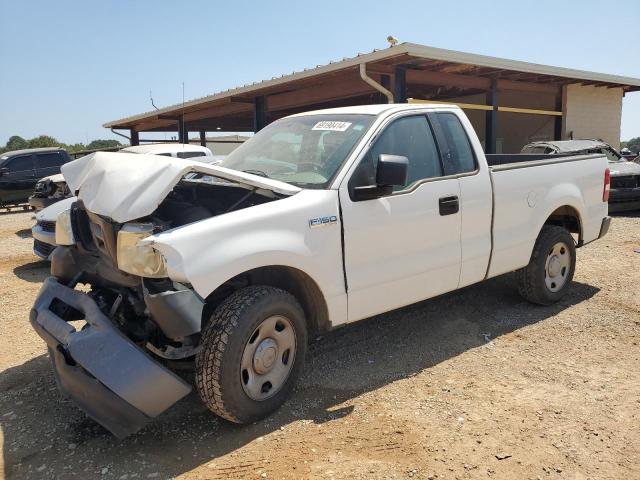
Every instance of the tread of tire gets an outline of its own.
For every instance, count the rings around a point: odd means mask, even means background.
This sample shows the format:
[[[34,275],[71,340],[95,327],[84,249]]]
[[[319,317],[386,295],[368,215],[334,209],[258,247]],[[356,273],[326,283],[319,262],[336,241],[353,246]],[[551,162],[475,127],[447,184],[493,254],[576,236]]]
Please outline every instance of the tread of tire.
[[[239,314],[246,308],[262,297],[275,292],[290,296],[288,292],[274,287],[266,286],[249,286],[236,291],[217,307],[212,317],[212,321],[206,326],[200,342],[203,347],[196,360],[196,380],[202,399],[210,410],[217,415],[235,423],[242,423],[224,403],[220,384],[221,368],[221,361],[229,338],[238,324]],[[206,362],[212,367],[205,372],[199,365],[205,356],[209,357],[213,356],[213,361]]]
[[[527,266],[516,271],[515,275],[520,295],[530,302],[548,306],[549,301],[538,294],[535,283],[537,279],[535,269],[537,257],[541,254],[539,245],[548,239],[568,232],[562,227],[554,225],[545,225],[542,229],[535,243],[530,261]]]

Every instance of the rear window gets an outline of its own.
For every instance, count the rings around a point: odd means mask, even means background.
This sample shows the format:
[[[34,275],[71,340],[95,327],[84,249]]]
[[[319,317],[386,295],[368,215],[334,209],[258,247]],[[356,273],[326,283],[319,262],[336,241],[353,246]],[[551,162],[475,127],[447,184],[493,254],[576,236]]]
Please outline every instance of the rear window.
[[[461,173],[472,172],[476,170],[476,163],[474,154],[468,137],[465,130],[457,116],[451,113],[439,113],[438,118],[442,124],[447,143],[449,149],[450,157],[446,159],[452,163],[455,170],[454,173]]]
[[[60,152],[56,152],[52,153],[36,154],[36,168],[41,169],[49,168],[58,167],[64,164],[64,159]]]
[[[177,157],[183,159],[196,157],[205,156],[205,152],[198,151],[194,152],[193,151],[191,152],[177,152]]]

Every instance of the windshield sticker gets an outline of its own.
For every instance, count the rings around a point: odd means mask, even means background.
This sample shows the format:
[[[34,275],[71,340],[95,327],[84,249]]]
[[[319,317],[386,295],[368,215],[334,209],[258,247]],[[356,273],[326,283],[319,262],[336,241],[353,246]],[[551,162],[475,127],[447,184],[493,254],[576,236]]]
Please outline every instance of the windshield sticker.
[[[343,132],[347,130],[352,123],[351,122],[333,121],[320,121],[313,126],[312,130],[333,131]]]

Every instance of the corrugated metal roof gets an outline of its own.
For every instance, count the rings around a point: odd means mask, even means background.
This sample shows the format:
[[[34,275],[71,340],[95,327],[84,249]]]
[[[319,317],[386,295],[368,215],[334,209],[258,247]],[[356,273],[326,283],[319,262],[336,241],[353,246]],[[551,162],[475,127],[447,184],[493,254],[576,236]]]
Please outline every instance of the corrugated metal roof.
[[[640,79],[573,69],[531,63],[426,46],[412,43],[403,43],[398,45],[364,54],[360,53],[353,57],[348,58],[296,72],[226,90],[188,101],[183,104],[176,104],[156,110],[135,115],[106,123],[103,127],[110,128],[151,118],[155,118],[159,115],[174,113],[183,109],[225,98],[254,92],[259,90],[284,84],[291,81],[300,80],[333,72],[356,66],[360,64],[379,61],[403,55],[420,59],[441,61],[541,75],[571,79],[582,81],[599,82],[640,89]]]

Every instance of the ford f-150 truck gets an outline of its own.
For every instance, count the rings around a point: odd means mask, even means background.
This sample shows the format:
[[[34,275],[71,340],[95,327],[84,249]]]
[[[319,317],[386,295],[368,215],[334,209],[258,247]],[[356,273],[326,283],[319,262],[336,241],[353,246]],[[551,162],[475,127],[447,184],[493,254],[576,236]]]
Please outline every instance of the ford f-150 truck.
[[[216,166],[190,160],[118,153],[97,153],[64,165],[63,174],[78,200],[58,216],[50,277],[45,282],[30,313],[31,325],[47,343],[60,390],[119,438],[136,431],[192,390],[192,386],[170,370],[178,361],[195,369],[195,386],[205,404],[214,413],[236,423],[252,422],[271,413],[287,399],[302,369],[309,338],[334,328],[513,271],[521,294],[535,304],[550,304],[565,296],[574,275],[577,248],[603,236],[608,230],[607,199],[609,180],[606,156],[485,155],[467,118],[457,106],[375,105],[326,110],[290,116],[270,124]]]

